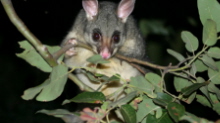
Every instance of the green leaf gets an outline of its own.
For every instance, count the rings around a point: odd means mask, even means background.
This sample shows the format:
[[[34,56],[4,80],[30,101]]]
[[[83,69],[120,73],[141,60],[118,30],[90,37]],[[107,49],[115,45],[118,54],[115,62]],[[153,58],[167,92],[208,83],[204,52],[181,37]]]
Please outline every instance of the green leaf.
[[[182,89],[181,92],[184,96],[188,96],[192,93],[199,89],[201,87],[209,84],[208,80],[207,82],[199,83],[195,83],[187,87]]]
[[[108,106],[113,108],[114,107],[123,105],[127,103],[136,97],[137,93],[137,91],[134,91],[130,93],[124,97],[116,101],[111,103],[112,104],[108,104],[110,105]]]
[[[162,108],[158,108],[156,111],[156,118],[160,118],[161,117],[163,113]]]
[[[95,73],[95,76],[100,78],[102,80],[106,82],[109,80],[109,77],[105,75],[99,76],[98,77]],[[114,76],[114,75],[113,74],[113,76]]]
[[[208,90],[213,93],[215,93],[219,101],[220,99],[220,89],[216,87],[213,83],[210,83],[208,86]]]
[[[220,30],[220,15],[219,17],[220,6],[218,2],[216,1],[218,0],[197,0],[198,4],[199,14],[200,15],[200,19],[203,25],[205,25],[205,24],[207,20],[207,19],[211,19],[215,21],[215,23],[216,21],[218,26],[217,29],[218,33]]]
[[[185,109],[183,105],[173,102],[171,103],[169,103],[167,107],[167,109],[172,119],[176,122],[178,122],[183,115],[184,115],[185,111]]]
[[[213,83],[209,83],[209,85],[207,86],[204,86],[200,88],[200,90],[207,98],[207,100],[208,98],[210,102],[211,100],[208,90],[208,86],[211,84]],[[205,82],[205,81],[202,77],[198,77],[197,80],[198,84],[199,83]]]
[[[185,116],[181,117],[181,121],[188,121],[190,123],[215,123],[207,120],[208,119],[200,118],[190,113],[186,112],[185,114],[187,115],[183,115]]]
[[[185,60],[186,59],[182,56],[183,55],[171,49],[167,49],[167,52],[174,57],[179,61],[181,62]]]
[[[198,72],[203,72],[209,69],[208,68],[200,59],[198,59],[194,62],[195,64],[195,66]]]
[[[70,103],[71,103],[71,101],[67,99],[66,99],[62,102],[62,106],[63,105]]]
[[[85,92],[81,93],[76,96],[70,100],[70,101],[78,103],[103,103],[106,99],[103,93],[99,92]]]
[[[208,74],[209,78],[213,84],[220,84],[220,72],[218,71],[212,70],[214,69],[209,68],[208,70]]]
[[[191,66],[190,71],[191,74],[195,76],[197,72],[197,68],[194,62]]]
[[[153,86],[154,84],[155,90],[155,92],[162,92],[163,90],[163,82],[162,78],[158,75],[154,73],[150,72],[146,74],[145,77],[149,83],[150,82]]]
[[[95,76],[98,77],[103,77],[104,75],[99,73],[95,73]]]
[[[114,74],[116,75],[112,75],[108,80],[110,82],[115,82],[116,80],[116,82],[120,81],[120,75],[118,74]]]
[[[208,19],[205,23],[204,25],[203,32],[203,42],[205,45],[212,46],[216,44],[217,40],[217,34],[216,23],[212,20]]]
[[[42,89],[50,83],[49,79],[48,79],[40,85],[35,87],[30,88],[24,91],[24,95],[23,93],[22,97],[25,101],[26,100],[30,100],[34,98],[37,94],[41,92]]]
[[[65,114],[73,115],[71,114],[74,114],[68,111],[69,110],[62,109],[48,110],[43,109],[36,112],[39,113],[43,113],[49,115],[51,115],[59,117]]]
[[[148,96],[154,98],[152,97],[156,97],[155,96],[154,92],[153,94],[154,86],[150,83],[142,76],[139,76],[135,77],[131,77],[131,80],[129,86],[137,90],[138,91],[143,92],[148,95]]]
[[[101,81],[99,79],[94,76],[91,72],[86,72],[86,74],[89,79],[90,80],[94,82],[99,83]]]
[[[211,105],[207,98],[203,97],[205,96],[199,95],[197,93],[196,98],[197,98],[197,102],[201,103],[202,105],[207,106],[211,108]]]
[[[186,43],[185,45],[186,49],[190,52],[193,52],[197,50],[198,48],[199,42],[198,44],[198,39],[191,33],[187,31],[182,31],[181,36],[182,40]]]
[[[116,110],[114,110],[115,113],[118,119],[120,119],[120,121],[123,121],[124,120],[124,119],[121,113],[120,108],[116,108]],[[124,123],[125,122],[123,122],[123,123]]]
[[[191,104],[193,100],[194,100],[196,96],[196,92],[193,93],[189,96],[186,98],[182,98],[182,100],[188,104]]]
[[[217,66],[215,62],[212,58],[207,55],[203,55],[202,58],[202,60],[204,63],[205,64],[214,70],[218,70]]]
[[[134,108],[128,104],[124,105],[122,105],[120,110],[123,117],[126,123],[136,123],[137,119],[136,121],[136,113]]]
[[[41,56],[34,48],[29,42],[25,41],[20,41],[22,42],[19,42],[20,47],[25,50],[22,53],[16,54],[16,56],[23,59],[27,62],[33,66],[34,66],[41,70],[45,72],[51,72],[52,70],[51,66],[44,60]]]
[[[98,64],[101,63],[99,64],[109,63],[109,61],[105,60],[99,55],[95,55],[87,59],[87,61],[94,64]]]
[[[157,123],[158,119],[153,115],[150,114],[147,116],[146,123]]]
[[[113,75],[110,77],[103,75],[99,74],[95,74],[94,76],[94,74],[90,72],[86,72],[87,77],[91,80],[91,81],[100,83],[101,81],[110,82],[119,82],[120,80],[120,75],[118,74]]]
[[[83,119],[82,121],[81,119],[78,115],[68,111],[69,110],[62,109],[50,110],[46,110],[44,109],[39,111],[36,113],[41,113],[49,115],[56,117],[61,118],[66,122],[71,123],[84,123]]]
[[[179,92],[184,88],[191,85],[192,83],[187,80],[187,79],[180,77],[175,76],[174,79],[174,86],[177,92]],[[184,73],[183,76],[187,77],[186,73],[185,75]]]
[[[216,61],[215,63],[217,66],[218,70],[220,70],[220,61]]]
[[[159,118],[157,118],[153,115],[149,114],[147,117],[146,123],[174,123],[173,120],[172,120],[167,112],[163,112],[162,116]]]
[[[154,98],[153,101],[157,104],[165,107],[166,106],[171,102],[173,101],[173,98],[169,95],[165,93],[157,93],[157,98]]]
[[[36,99],[39,101],[51,101],[55,99],[59,96],[60,96],[63,91],[65,85],[67,80],[68,74],[68,68],[66,66],[62,65],[58,65],[54,67],[53,68],[52,72],[49,79],[49,81],[50,81],[48,85],[44,87],[40,94],[38,95]]]
[[[161,107],[158,106],[154,104],[152,99],[144,95],[143,96],[143,100],[142,102],[138,104],[138,109],[136,114],[137,116],[137,121],[140,122],[149,114],[152,113],[150,114],[155,114],[155,111],[162,110]]]
[[[217,112],[215,113],[218,113],[219,116],[220,114],[220,103],[218,102],[219,103],[215,103],[213,106],[213,110]]]
[[[109,104],[112,102],[106,101],[102,104],[101,109],[105,111],[108,109],[109,105]]]
[[[212,94],[210,93],[211,98],[214,103],[213,104],[213,110],[217,112],[219,116],[220,114],[220,103],[215,94]]]
[[[213,58],[220,59],[220,48],[218,47],[211,47],[208,51],[208,56],[209,56]]]

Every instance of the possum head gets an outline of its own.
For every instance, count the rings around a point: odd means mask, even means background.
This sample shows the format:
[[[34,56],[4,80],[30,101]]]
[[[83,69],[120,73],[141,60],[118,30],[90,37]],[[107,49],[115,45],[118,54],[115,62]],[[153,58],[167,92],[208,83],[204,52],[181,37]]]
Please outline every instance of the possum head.
[[[109,2],[100,2],[99,4],[97,0],[83,0],[82,2],[85,13],[86,14],[87,22],[85,25],[84,32],[84,36],[86,40],[87,43],[92,46],[93,50],[98,54],[99,54],[105,59],[107,59],[114,55],[117,51],[123,44],[125,41],[126,37],[126,27],[127,19],[133,10],[134,6],[135,0],[123,0],[119,3],[118,7],[116,4]]]

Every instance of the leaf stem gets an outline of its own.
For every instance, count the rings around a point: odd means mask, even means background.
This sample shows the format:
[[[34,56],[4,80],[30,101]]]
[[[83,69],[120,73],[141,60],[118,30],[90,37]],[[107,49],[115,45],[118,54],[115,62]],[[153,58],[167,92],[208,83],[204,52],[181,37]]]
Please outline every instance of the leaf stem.
[[[109,115],[107,113],[106,117],[107,123],[110,123],[109,119]]]
[[[164,80],[166,74],[164,74],[166,73],[161,71],[161,76],[162,74],[161,79],[162,77],[161,82],[163,84],[160,85],[161,91],[161,93],[163,89],[166,90],[166,84]]]
[[[180,98],[172,94],[166,90],[163,91],[168,94],[174,98],[176,99],[180,99]]]
[[[189,77],[182,75],[179,73],[175,72],[171,72],[169,73],[173,74],[177,76],[180,76],[181,77],[189,80],[193,82],[194,83],[196,83],[196,81],[194,81],[194,80],[189,78]],[[190,74],[186,73],[187,74],[189,75]]]

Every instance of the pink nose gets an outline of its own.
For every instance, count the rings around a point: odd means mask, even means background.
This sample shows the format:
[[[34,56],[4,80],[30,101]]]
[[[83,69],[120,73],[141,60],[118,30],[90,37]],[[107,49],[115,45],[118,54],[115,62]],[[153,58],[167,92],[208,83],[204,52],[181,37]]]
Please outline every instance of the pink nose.
[[[101,55],[103,59],[107,59],[111,57],[111,54],[107,48],[104,48],[103,52],[102,50],[100,54]]]
[[[110,57],[110,53],[105,52],[107,53],[103,52],[102,51],[101,55],[103,59],[108,59]]]

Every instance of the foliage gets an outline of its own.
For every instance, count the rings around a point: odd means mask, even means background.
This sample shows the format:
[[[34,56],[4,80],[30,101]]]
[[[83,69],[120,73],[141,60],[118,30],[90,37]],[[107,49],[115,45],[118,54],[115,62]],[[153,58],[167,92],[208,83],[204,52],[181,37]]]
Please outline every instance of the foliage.
[[[203,105],[213,109],[213,111],[220,115],[220,91],[218,87],[220,83],[220,52],[219,54],[220,48],[216,44],[219,38],[217,34],[220,30],[220,16],[218,13],[220,10],[220,4],[215,0],[198,0],[198,8],[201,21],[203,25],[203,34],[202,41],[199,42],[198,38],[188,31],[182,31],[181,36],[188,54],[186,57],[171,49],[166,50],[168,53],[179,61],[178,68],[168,68],[162,71],[160,75],[150,72],[143,76],[132,77],[129,82],[125,82],[120,89],[127,94],[122,98],[118,97],[111,101],[111,97],[115,96],[106,97],[100,92],[98,90],[94,92],[85,92],[81,93],[69,101],[70,102],[99,104],[99,106],[92,109],[86,107],[79,114],[79,116],[82,120],[90,122],[110,122],[108,118],[110,114],[115,111],[118,117],[122,122],[131,123],[161,122],[166,123],[185,121],[193,123],[194,122],[201,122],[205,123],[212,122],[207,120],[204,118],[200,118],[186,111],[183,103],[185,102],[189,104],[195,100]],[[26,40],[19,43],[25,51],[17,56],[25,60],[30,64],[45,72],[51,72],[50,76],[41,85],[26,90],[22,98],[26,100],[32,99],[36,96],[37,101],[50,101],[59,97],[62,92],[68,77],[69,72],[66,66],[61,61],[59,65],[51,67]],[[123,79],[116,72],[115,76],[110,77],[100,74],[93,73],[90,68],[82,68],[87,70],[89,78],[95,81],[105,81],[104,84],[113,81]],[[165,81],[164,77],[168,74],[173,74],[174,79],[173,83],[175,88],[178,93],[178,96],[170,93],[166,90]],[[104,60],[100,59],[100,56],[97,55],[87,60],[95,65],[108,63]],[[70,112],[66,113],[62,109],[53,111],[54,116],[62,115],[62,118],[68,115],[74,115]],[[50,52],[56,51],[59,47],[48,47]],[[51,114],[50,111],[42,110],[41,113]],[[204,76],[207,72],[208,79]],[[111,121],[112,123],[117,121]]]

